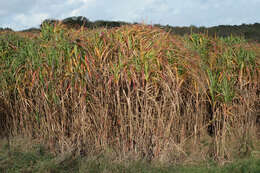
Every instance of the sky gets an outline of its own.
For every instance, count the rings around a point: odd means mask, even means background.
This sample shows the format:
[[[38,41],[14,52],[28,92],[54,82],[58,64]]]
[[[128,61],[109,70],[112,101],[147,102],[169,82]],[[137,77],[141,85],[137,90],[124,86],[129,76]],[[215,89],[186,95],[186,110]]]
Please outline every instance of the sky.
[[[44,19],[57,19],[59,20],[74,16],[84,16],[92,21],[101,20],[123,21],[132,23],[133,22],[142,22],[148,24],[156,24],[176,26],[188,26],[192,25],[199,26],[207,26],[205,27],[220,25],[234,25],[260,23],[260,0],[0,0],[0,27],[4,28],[8,27],[14,30],[21,30],[39,26]]]

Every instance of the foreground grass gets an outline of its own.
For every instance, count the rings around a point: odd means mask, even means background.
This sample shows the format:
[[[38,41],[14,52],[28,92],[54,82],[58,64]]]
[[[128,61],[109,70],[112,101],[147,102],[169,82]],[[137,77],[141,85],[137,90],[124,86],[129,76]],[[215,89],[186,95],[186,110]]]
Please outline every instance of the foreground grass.
[[[16,139],[16,144],[12,144],[10,148],[8,147],[7,142],[2,142],[0,150],[0,172],[5,173],[13,173],[17,172],[21,173],[67,173],[71,172],[75,173],[96,172],[108,172],[119,173],[123,172],[130,173],[142,172],[143,173],[147,172],[162,173],[174,172],[179,173],[227,173],[260,173],[260,157],[256,155],[241,159],[219,166],[216,162],[210,161],[198,164],[178,165],[171,165],[165,166],[155,163],[151,164],[144,161],[118,161],[112,160],[108,154],[101,154],[98,156],[89,158],[76,156],[69,154],[60,154],[55,156],[49,152],[43,145],[32,145],[27,143],[23,140],[17,141]]]

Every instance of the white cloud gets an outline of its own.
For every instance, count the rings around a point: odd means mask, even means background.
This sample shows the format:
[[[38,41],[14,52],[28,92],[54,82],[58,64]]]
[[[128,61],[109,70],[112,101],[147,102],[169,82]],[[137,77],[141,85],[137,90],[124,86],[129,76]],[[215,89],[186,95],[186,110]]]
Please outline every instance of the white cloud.
[[[96,1],[97,0],[67,0],[68,5],[69,4],[80,3],[88,4],[86,3],[92,3]]]
[[[96,1],[94,0],[79,0],[82,2],[87,3],[91,3]]]
[[[78,16],[80,13],[80,9],[77,9],[73,10],[71,13],[70,11],[70,16]]]
[[[49,15],[45,13],[38,13],[34,14],[19,14],[13,17],[15,18],[13,19],[15,23],[20,23],[20,25],[24,28],[28,28],[32,26],[41,25],[39,24],[45,20],[45,19],[49,18]]]
[[[5,14],[7,12],[4,10],[0,10],[0,16]]]
[[[91,20],[118,20],[130,22],[139,22],[144,21],[148,23],[155,23],[168,24],[176,26],[190,25],[209,26],[223,24],[231,24],[252,23],[259,22],[260,18],[260,0],[209,0],[184,0],[180,1],[176,0],[130,0],[128,1],[116,0],[40,0],[10,0],[6,1],[2,1],[0,8],[0,27],[6,26],[15,29],[23,29],[26,27],[36,27],[46,18],[61,19],[72,16],[84,16]]]

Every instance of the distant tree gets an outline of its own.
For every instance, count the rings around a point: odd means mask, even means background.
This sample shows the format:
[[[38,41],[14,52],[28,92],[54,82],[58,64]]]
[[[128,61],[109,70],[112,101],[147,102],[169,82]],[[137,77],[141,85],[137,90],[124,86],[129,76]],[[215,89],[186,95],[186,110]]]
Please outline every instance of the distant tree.
[[[160,24],[155,24],[152,26],[159,28],[163,28],[164,29],[168,27],[169,25],[166,26],[166,27]]]
[[[252,24],[232,25],[222,25],[211,27],[205,28],[207,27],[198,27],[194,26],[184,27],[177,27],[179,26],[173,27],[168,25],[164,26],[159,24],[155,24],[154,26],[161,28],[172,33],[173,34],[180,35],[182,36],[186,34],[197,33],[203,33],[213,37],[216,36],[221,37],[236,36],[243,37],[249,40],[252,40],[260,42],[260,24],[258,23],[254,23],[256,24]]]
[[[93,21],[93,26],[94,28],[103,27],[108,28],[119,27],[123,25],[129,24],[129,23],[118,21],[108,21],[102,20],[98,20],[94,22]]]
[[[92,26],[92,22],[88,19],[86,17],[80,16],[74,16],[72,17],[67,18],[63,20],[62,19],[62,23],[66,25],[67,27],[74,28],[78,28],[82,26],[85,27],[90,27]]]
[[[12,29],[8,27],[4,28],[1,28],[0,26],[0,31],[14,31]]]
[[[54,25],[60,22],[59,20],[53,19],[48,19],[44,20],[40,26],[40,28],[44,27],[42,26],[46,24],[50,25]]]
[[[39,28],[30,28],[28,29],[22,30],[22,32],[28,32],[37,33],[41,31]]]
[[[255,30],[248,30],[250,31],[246,31],[244,35],[245,35],[245,39],[251,40],[254,41],[260,42],[260,32],[259,32]]]

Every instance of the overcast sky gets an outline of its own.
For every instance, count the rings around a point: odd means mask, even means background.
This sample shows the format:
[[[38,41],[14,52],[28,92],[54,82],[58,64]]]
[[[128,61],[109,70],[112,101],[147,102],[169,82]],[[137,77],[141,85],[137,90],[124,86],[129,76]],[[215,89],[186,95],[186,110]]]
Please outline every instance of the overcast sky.
[[[39,27],[40,23],[45,19],[62,19],[73,16],[84,16],[92,21],[99,20],[110,20],[132,22],[143,22],[149,24],[159,24],[177,26],[188,26],[192,25],[201,26],[211,26],[225,24],[232,24],[230,25],[246,23],[247,24],[260,23],[260,0],[0,0],[0,27],[8,27],[16,30],[27,29],[31,27]]]

